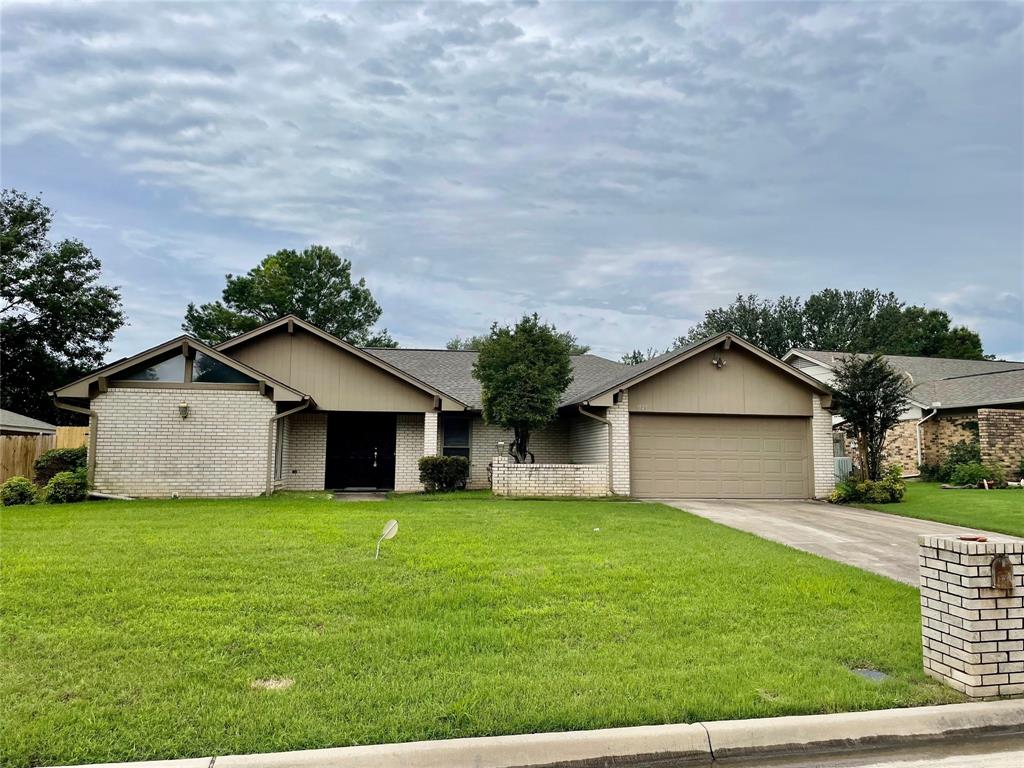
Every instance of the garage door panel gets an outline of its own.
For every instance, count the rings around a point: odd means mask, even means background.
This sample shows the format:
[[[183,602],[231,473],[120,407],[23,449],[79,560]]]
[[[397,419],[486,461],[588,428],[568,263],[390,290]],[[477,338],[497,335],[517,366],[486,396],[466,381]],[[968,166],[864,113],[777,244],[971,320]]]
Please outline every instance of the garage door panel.
[[[658,415],[633,413],[630,426],[632,492],[642,497],[781,498],[805,498],[810,496],[810,460],[809,420],[801,417],[746,417]]]

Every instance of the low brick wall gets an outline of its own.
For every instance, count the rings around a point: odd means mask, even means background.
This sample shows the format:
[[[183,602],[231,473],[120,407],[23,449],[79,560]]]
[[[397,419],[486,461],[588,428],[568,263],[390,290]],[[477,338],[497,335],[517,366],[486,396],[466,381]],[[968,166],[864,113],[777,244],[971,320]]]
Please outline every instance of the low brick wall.
[[[983,698],[1024,695],[1024,541],[994,539],[986,542],[963,541],[951,536],[920,536],[919,541],[919,563],[924,667],[925,672],[971,697]],[[994,589],[992,582],[992,560],[999,555],[1009,556],[1013,571],[1011,589]]]
[[[516,464],[506,455],[492,458],[492,491],[497,496],[531,496],[574,497],[603,496],[608,494],[608,464]]]
[[[1006,470],[1009,479],[1020,479],[1020,463],[1024,455],[1024,410],[1000,409],[978,409],[979,439],[982,461],[986,463],[1001,464]]]

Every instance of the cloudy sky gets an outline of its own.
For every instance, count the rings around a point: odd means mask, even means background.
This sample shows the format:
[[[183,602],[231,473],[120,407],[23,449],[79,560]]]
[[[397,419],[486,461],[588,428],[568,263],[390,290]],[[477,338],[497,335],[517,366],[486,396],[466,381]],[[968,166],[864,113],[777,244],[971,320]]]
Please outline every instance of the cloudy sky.
[[[682,4],[513,2],[500,4],[6,3],[2,13],[2,185],[41,194],[57,212],[57,235],[82,238],[103,259],[107,280],[122,286],[131,325],[119,334],[112,356],[128,354],[177,334],[186,303],[218,298],[224,273],[246,271],[269,251],[320,242],[345,251],[384,307],[383,323],[403,346],[436,346],[533,309],[610,357],[634,347],[665,346],[704,313],[740,292],[805,295],[826,287],[878,287],[943,310],[980,331],[987,351],[1024,360],[1024,4]]]

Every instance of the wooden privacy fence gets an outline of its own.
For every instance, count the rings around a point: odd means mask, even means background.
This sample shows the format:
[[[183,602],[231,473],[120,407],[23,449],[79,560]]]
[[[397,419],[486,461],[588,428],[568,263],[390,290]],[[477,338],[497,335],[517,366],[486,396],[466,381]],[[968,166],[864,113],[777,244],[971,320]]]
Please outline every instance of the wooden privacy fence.
[[[73,448],[88,445],[88,427],[58,427],[56,435],[10,435],[0,436],[0,484],[11,477],[20,475],[33,480],[33,466],[37,458],[46,451],[55,448]]]
[[[33,435],[15,436],[0,436],[0,482],[5,481],[11,477],[20,475],[33,480],[33,466],[36,459],[45,451],[55,447],[56,439],[54,435]]]

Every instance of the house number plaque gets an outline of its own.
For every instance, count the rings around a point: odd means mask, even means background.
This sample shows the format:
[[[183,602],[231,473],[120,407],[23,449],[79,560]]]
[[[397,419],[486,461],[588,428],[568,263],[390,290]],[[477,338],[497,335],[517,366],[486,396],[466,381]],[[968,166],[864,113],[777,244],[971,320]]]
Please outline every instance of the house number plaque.
[[[993,589],[1004,590],[1012,590],[1014,586],[1013,579],[1013,566],[1012,562],[1008,556],[1004,554],[999,554],[991,561],[991,581]]]

